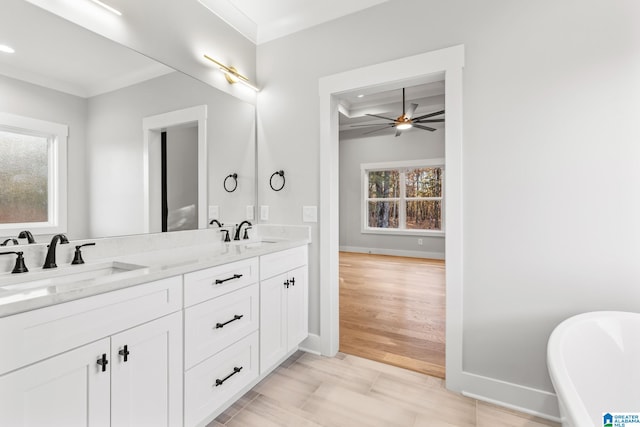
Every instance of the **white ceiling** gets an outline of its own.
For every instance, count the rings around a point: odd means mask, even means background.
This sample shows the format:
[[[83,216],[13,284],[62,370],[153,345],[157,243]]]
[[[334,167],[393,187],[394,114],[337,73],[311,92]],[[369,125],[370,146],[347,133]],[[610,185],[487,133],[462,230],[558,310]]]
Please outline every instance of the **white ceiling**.
[[[402,96],[402,88],[375,87],[364,90],[350,92],[339,95],[340,112],[339,121],[341,137],[348,138],[360,137],[367,132],[376,128],[360,126],[366,124],[375,125],[386,121],[366,114],[374,114],[393,119],[397,118],[403,113]],[[443,79],[426,83],[405,87],[405,104],[406,108],[412,103],[418,104],[414,117],[444,109],[444,99],[445,87]],[[433,123],[428,125],[437,129],[444,129],[444,123]],[[379,133],[379,135],[392,134],[396,131],[390,128],[385,131]],[[435,118],[445,118],[444,114]],[[409,131],[423,131],[421,130],[413,129]]]
[[[82,97],[88,97],[107,92],[172,72],[173,70],[134,51],[67,21],[40,8],[23,1],[12,0],[4,4],[5,9],[0,14],[0,43],[12,46],[16,52],[12,54],[0,54],[0,74]]]
[[[292,33],[371,7],[390,0],[198,0],[210,10],[224,20],[250,40],[257,44],[261,44]]]

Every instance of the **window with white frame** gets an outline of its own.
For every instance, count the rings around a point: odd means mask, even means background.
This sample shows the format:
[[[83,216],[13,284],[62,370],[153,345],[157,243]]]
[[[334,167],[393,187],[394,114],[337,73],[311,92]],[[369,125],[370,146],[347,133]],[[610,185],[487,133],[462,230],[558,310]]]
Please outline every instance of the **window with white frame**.
[[[13,236],[25,228],[40,234],[66,232],[67,201],[66,196],[66,154],[68,127],[64,125],[6,113],[0,113],[0,235]]]
[[[366,164],[361,165],[363,188],[363,232],[393,234],[441,234],[444,230],[443,214],[444,198],[444,159],[439,159],[422,160],[401,162]]]

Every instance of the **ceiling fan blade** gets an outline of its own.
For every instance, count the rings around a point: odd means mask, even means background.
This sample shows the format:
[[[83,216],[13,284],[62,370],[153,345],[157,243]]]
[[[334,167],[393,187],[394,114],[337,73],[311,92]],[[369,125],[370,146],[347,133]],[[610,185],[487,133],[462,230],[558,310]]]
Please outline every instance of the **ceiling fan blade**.
[[[369,124],[358,124],[350,125],[350,127],[363,127],[380,126],[390,126],[393,124],[387,123],[383,123],[375,124],[371,123]]]
[[[395,137],[397,137],[401,135],[402,133],[402,131],[401,130],[396,128]]]
[[[434,131],[436,131],[436,129],[434,128],[423,126],[418,124],[414,124],[413,127],[414,127],[425,130],[433,132]]]
[[[410,119],[413,115],[414,114],[416,109],[418,106],[418,104],[412,103],[409,108],[405,114],[405,117]]]
[[[413,120],[413,123],[434,123],[445,122],[445,119],[432,119],[428,120]]]
[[[362,135],[367,135],[378,132],[388,129],[394,126],[390,125],[389,126],[371,131],[363,133]]]
[[[435,116],[440,115],[445,113],[445,110],[440,110],[442,111],[439,111],[431,113],[421,116],[415,118],[415,120],[420,120],[426,118]]]
[[[373,114],[367,114],[365,115],[370,116],[380,118],[387,120],[390,120],[395,122],[395,119],[386,117]]]

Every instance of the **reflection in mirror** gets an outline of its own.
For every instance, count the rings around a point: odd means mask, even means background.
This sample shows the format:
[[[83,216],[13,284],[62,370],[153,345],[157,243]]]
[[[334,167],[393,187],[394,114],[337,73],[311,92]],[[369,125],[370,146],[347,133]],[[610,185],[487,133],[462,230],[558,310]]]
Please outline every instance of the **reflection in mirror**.
[[[0,13],[0,25],[3,29],[3,43],[12,44],[15,54],[0,54],[0,112],[62,124],[68,127],[67,158],[68,235],[72,240],[160,231],[148,226],[150,212],[145,215],[150,195],[145,195],[145,168],[161,170],[161,155],[157,164],[150,165],[152,154],[145,152],[143,123],[146,118],[200,106],[207,107],[203,130],[188,124],[177,129],[168,129],[169,138],[166,148],[166,204],[158,203],[157,217],[165,219],[167,231],[206,226],[208,220],[217,219],[226,223],[238,223],[247,218],[247,206],[255,206],[255,107],[184,74],[180,73],[39,8],[21,0],[6,0],[12,14]],[[181,145],[190,132],[204,133],[205,159],[194,155],[193,146]],[[238,189],[231,194],[224,190],[223,181],[231,173],[238,173]],[[181,199],[173,196],[204,193],[201,198]],[[190,150],[192,154],[180,159],[175,158],[176,151],[185,154]],[[162,185],[148,187],[160,188],[155,196],[162,200]],[[36,26],[39,34],[47,37],[33,37]]]

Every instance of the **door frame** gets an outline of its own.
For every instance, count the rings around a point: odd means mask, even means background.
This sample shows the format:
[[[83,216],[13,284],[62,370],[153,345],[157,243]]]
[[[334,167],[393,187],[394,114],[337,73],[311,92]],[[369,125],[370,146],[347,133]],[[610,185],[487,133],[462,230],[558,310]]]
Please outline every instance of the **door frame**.
[[[143,196],[144,206],[143,210],[144,220],[143,227],[145,233],[161,231],[158,227],[159,222],[155,217],[160,210],[161,203],[160,198],[152,189],[159,180],[160,172],[159,168],[161,132],[169,128],[197,124],[198,130],[198,210],[197,214],[198,222],[198,229],[207,229],[208,164],[207,149],[207,104],[192,107],[143,118]]]
[[[452,47],[359,68],[319,79],[320,115],[320,228],[320,321],[319,350],[323,355],[334,356],[339,348],[339,158],[338,98],[341,93],[379,86],[400,88],[430,81],[438,74],[445,82],[445,101],[446,111],[445,134],[445,167],[447,171],[445,209],[445,221],[447,225],[445,254],[446,264],[446,372],[447,389],[462,391],[462,293],[463,287],[462,144],[463,140],[462,121],[462,75],[464,64],[464,44]]]

